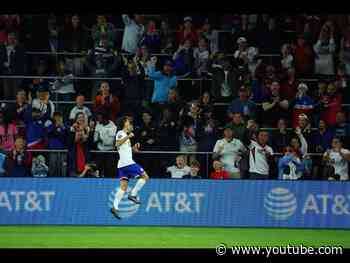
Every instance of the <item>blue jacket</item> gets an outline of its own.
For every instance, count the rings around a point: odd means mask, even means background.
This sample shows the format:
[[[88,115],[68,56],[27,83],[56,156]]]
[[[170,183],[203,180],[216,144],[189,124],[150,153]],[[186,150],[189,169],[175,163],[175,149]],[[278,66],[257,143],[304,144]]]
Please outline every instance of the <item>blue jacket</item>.
[[[29,146],[34,143],[41,141],[45,139],[45,119],[35,120],[33,120],[31,107],[28,107],[25,112],[24,115],[24,120],[26,128],[26,138],[28,146]]]
[[[175,76],[169,76],[165,75],[159,71],[155,71],[155,67],[153,66],[149,66],[148,69],[148,75],[153,81],[154,79],[154,89],[152,97],[152,103],[159,102],[165,103],[168,99],[168,96],[169,90],[175,88],[177,83],[177,77]]]
[[[65,126],[62,128],[58,128],[52,123],[47,127],[48,137],[48,148],[51,149],[65,149],[67,145],[68,132],[68,128]]]
[[[296,177],[296,174],[305,171],[305,165],[303,161],[299,162],[295,161],[294,159],[295,157],[291,155],[286,155],[288,156],[283,156],[283,157],[279,159],[278,166],[278,177],[279,179],[283,179],[283,174],[289,174],[293,177]],[[296,169],[295,172],[295,174],[290,174],[290,173],[294,172],[290,170],[290,165],[294,165]]]
[[[247,100],[245,103],[239,100],[241,99],[237,98],[231,102],[231,103],[228,108],[228,112],[232,113],[239,112],[244,116],[248,115],[250,119],[255,117],[256,110],[256,106],[251,100]],[[244,108],[247,107],[247,109]],[[248,108],[248,112],[247,110]]]

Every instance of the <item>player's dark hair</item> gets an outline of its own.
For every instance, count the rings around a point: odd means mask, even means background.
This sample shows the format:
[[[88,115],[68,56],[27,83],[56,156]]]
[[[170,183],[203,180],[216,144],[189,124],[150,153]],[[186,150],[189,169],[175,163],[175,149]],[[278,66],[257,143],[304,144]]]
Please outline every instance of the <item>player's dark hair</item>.
[[[118,130],[120,130],[124,129],[125,123],[129,118],[126,116],[122,116],[124,117],[119,118],[116,123],[117,123]]]

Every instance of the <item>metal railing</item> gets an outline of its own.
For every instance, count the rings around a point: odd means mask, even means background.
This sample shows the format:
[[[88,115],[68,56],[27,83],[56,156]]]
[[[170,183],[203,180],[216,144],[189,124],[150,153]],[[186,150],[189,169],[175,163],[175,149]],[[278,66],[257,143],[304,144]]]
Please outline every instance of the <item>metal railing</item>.
[[[164,175],[166,168],[170,166],[175,165],[176,156],[183,155],[189,157],[191,156],[198,160],[201,164],[202,175],[205,174],[205,178],[209,178],[212,170],[212,160],[211,156],[215,153],[213,152],[194,152],[172,151],[141,151],[134,154],[135,160],[141,164],[150,175],[155,174],[161,177]],[[38,150],[33,150],[29,149],[26,151],[31,152],[35,155],[41,154],[45,156],[56,153],[65,153],[66,163],[68,163],[68,156],[69,150],[66,149],[62,150],[42,149]],[[118,152],[114,150],[112,151],[108,151],[90,150],[88,154],[95,154],[94,162],[98,165],[98,161],[97,154],[112,154],[117,156],[113,159],[113,163],[115,170],[119,157]],[[307,153],[311,158],[316,156],[320,157],[324,154],[320,153]],[[284,153],[274,153],[273,156],[282,156]],[[57,169],[68,169],[64,164]],[[67,174],[60,171],[59,174]],[[50,165],[49,161],[47,161],[47,165]]]

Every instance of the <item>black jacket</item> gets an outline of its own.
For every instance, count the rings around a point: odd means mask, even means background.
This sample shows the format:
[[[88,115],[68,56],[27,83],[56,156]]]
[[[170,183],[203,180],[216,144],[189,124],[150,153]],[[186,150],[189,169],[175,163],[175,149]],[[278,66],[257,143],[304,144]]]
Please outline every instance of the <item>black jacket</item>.
[[[4,65],[4,63],[8,61],[7,49],[5,45],[1,45],[0,48],[0,72],[1,74],[12,75],[24,75],[26,72],[26,58],[24,48],[18,45],[14,48],[14,52],[12,52],[10,56],[11,56],[10,63],[9,67],[7,69]]]

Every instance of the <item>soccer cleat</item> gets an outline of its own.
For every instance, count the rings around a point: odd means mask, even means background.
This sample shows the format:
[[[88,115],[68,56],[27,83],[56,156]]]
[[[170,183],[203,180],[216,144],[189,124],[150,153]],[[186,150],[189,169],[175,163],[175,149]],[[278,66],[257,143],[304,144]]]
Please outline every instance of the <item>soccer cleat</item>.
[[[130,195],[129,194],[128,199],[137,204],[140,204],[140,201],[136,198],[138,197]]]
[[[113,208],[112,207],[110,211],[114,216],[115,217],[120,220],[121,220],[121,218],[118,214],[117,210]]]

